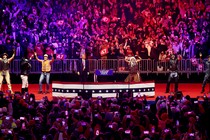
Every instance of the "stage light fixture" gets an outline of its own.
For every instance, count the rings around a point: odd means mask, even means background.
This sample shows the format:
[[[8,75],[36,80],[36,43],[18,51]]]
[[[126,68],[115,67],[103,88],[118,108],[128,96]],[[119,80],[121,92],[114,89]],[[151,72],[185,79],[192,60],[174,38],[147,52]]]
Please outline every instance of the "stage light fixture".
[[[108,92],[108,90],[105,91]]]
[[[55,93],[57,90],[58,89],[55,89]]]
[[[122,92],[122,90],[118,90],[121,92]]]
[[[92,90],[93,93],[96,93],[94,92],[96,91]]]
[[[128,92],[128,90],[125,91]]]
[[[68,92],[69,92],[69,90],[65,91]]]
[[[86,89],[86,94],[88,92]]]
[[[132,91],[135,92],[134,88]]]
[[[115,92],[115,90],[112,91]]]
[[[75,92],[75,90],[72,91]]]
[[[81,92],[81,90],[78,91]]]
[[[141,90],[142,89],[139,89],[139,93]]]

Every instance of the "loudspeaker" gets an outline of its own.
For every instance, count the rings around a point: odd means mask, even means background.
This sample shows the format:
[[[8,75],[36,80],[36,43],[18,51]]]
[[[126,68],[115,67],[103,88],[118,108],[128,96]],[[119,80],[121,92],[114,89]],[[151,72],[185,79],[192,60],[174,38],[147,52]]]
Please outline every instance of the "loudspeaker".
[[[182,91],[177,91],[174,95],[175,98],[179,100],[181,100],[183,96],[183,95]]]
[[[14,94],[17,94],[22,95],[20,91],[15,91]]]
[[[92,93],[91,92],[87,92],[84,90],[81,91],[83,92],[79,92],[78,95],[79,96],[80,96],[84,99],[86,100],[92,97]]]

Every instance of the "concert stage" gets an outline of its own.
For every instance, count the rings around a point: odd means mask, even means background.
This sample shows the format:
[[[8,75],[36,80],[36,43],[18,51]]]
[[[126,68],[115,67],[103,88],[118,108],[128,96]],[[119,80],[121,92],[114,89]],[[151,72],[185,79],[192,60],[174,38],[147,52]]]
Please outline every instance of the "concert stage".
[[[200,96],[204,95],[200,93],[201,91],[202,84],[200,83],[180,83],[179,86],[179,90],[183,92],[184,95],[189,95],[193,98],[197,98],[195,97]],[[164,83],[155,83],[155,96],[153,97],[149,97],[148,100],[152,100],[154,101],[157,96],[166,96],[170,94],[166,94],[165,91],[166,84]],[[29,93],[34,93],[36,97],[36,100],[40,100],[45,96],[47,96],[50,101],[53,97],[52,98],[52,93],[48,94],[38,94],[38,90],[39,88],[38,84],[29,84]],[[12,84],[13,91],[20,91],[21,89],[21,84]],[[5,83],[2,88],[4,90],[6,90],[7,89],[7,85]],[[208,93],[209,89],[208,83],[206,86],[206,92],[204,93]],[[52,86],[51,89],[52,91]]]

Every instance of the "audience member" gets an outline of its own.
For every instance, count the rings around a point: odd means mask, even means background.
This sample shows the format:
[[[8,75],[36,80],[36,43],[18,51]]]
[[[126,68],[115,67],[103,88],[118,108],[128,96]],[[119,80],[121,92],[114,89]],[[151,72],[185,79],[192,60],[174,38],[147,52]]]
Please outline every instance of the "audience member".
[[[186,140],[191,139],[209,139],[209,126],[207,125],[209,121],[208,117],[209,113],[209,102],[207,97],[199,97],[195,99],[191,98],[188,95],[184,97],[181,93],[174,96],[170,95],[166,98],[165,96],[158,96],[154,102],[148,102],[145,97],[129,97],[127,93],[123,94],[123,98],[103,98],[99,97],[96,99],[86,99],[86,100],[79,96],[71,99],[61,98],[55,98],[51,101],[46,97],[37,102],[34,95],[26,93],[22,95],[16,94],[15,95],[13,100],[10,96],[3,97],[3,93],[1,96],[1,101],[5,100],[1,106],[0,111],[0,120],[1,136],[2,138],[33,139],[43,139],[47,138],[56,139],[120,139],[124,140],[127,139],[178,139]]]

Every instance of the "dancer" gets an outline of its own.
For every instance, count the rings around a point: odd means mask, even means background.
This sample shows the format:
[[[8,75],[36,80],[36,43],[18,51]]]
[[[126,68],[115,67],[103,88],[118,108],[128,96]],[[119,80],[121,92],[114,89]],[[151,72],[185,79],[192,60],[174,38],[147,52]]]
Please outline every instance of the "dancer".
[[[202,86],[202,90],[201,93],[204,93],[205,91],[205,89],[206,83],[210,76],[210,54],[208,57],[208,61],[205,62],[206,66],[206,69],[204,78]]]
[[[169,68],[170,72],[167,83],[166,89],[166,93],[169,93],[170,84],[172,79],[176,80],[175,81],[175,87],[174,92],[177,92],[178,90],[178,81],[179,77],[178,72],[178,60],[176,59],[174,54],[172,54],[169,61]]]
[[[20,67],[21,71],[21,75],[20,76],[22,80],[22,86],[21,93],[24,94],[26,92],[28,92],[28,76],[30,72],[31,66],[30,61],[33,56],[34,55],[32,55],[29,60],[27,58],[23,57],[21,61],[21,66]]]
[[[6,53],[3,54],[3,58],[0,58],[0,62],[2,66],[0,72],[0,91],[1,89],[4,76],[5,77],[8,87],[8,89],[12,92],[10,93],[14,94],[12,90],[12,88],[10,78],[9,68],[10,66],[9,67],[10,62],[14,59],[15,55],[15,50],[13,50],[13,54],[11,58],[8,58],[8,54]]]
[[[129,67],[129,74],[125,80],[125,82],[140,82],[140,77],[138,69],[138,62],[142,61],[141,60],[141,59],[138,55],[137,59],[134,57],[125,57],[125,61],[128,63]]]
[[[47,84],[46,89],[46,93],[49,93],[50,83],[49,84],[50,78],[51,65],[54,61],[53,53],[52,55],[51,53],[52,59],[50,60],[49,61],[48,56],[46,53],[44,56],[44,60],[40,60],[37,56],[37,54],[35,51],[35,57],[40,63],[41,61],[42,67],[42,72],[40,76],[39,83],[39,92],[37,93],[41,94],[43,93],[42,90],[42,83],[45,78],[46,80],[46,86]]]

